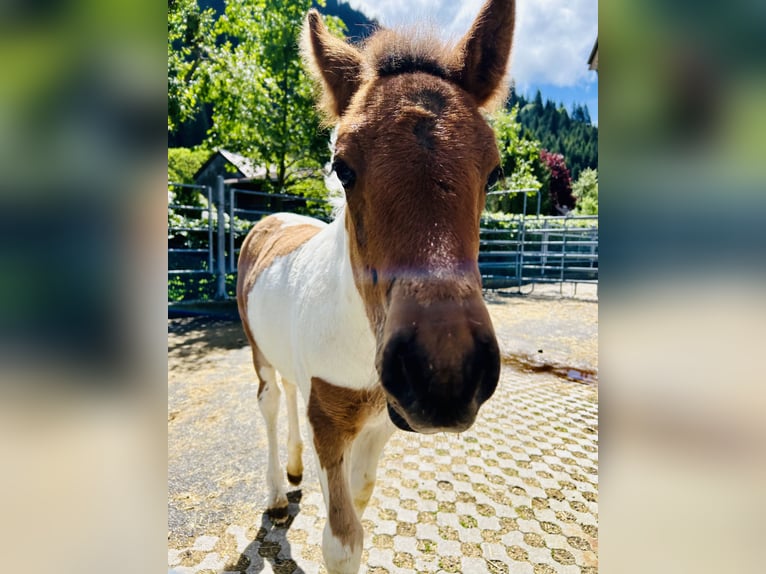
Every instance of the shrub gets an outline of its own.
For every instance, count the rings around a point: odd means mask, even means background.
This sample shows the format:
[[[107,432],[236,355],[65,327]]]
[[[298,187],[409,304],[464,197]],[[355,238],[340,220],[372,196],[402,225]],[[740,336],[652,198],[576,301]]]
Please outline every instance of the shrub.
[[[580,175],[577,181],[572,185],[572,193],[577,199],[577,207],[575,211],[579,215],[598,215],[598,173],[596,169],[586,168]]]
[[[194,184],[194,175],[210,156],[211,152],[205,149],[168,148],[168,182],[190,184]],[[187,188],[173,187],[171,202],[179,204],[197,206],[203,206],[206,202],[206,198],[199,190]]]

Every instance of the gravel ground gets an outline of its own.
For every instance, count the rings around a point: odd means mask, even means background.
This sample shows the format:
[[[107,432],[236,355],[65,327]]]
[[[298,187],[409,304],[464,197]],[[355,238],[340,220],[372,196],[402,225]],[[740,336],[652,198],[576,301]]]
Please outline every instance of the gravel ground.
[[[460,435],[419,435],[397,432],[387,446],[379,467],[377,486],[363,520],[366,532],[362,571],[373,573],[397,572],[586,573],[597,572],[598,431],[597,348],[597,302],[595,286],[579,286],[576,297],[560,297],[560,291],[572,296],[572,286],[538,286],[530,296],[488,293],[487,300],[505,359],[497,393],[483,406],[475,426]],[[290,518],[285,526],[273,526],[264,512],[266,437],[256,402],[257,385],[244,334],[237,320],[198,317],[171,319],[168,324],[168,489],[168,569],[180,573],[241,572],[313,573],[325,571],[321,564],[320,533],[326,515],[310,451],[304,454],[304,482],[290,492]]]

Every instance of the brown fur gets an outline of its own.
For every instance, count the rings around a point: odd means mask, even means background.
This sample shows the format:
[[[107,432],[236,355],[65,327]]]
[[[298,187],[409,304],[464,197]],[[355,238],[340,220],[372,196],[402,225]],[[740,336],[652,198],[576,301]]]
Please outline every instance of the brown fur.
[[[322,92],[323,96],[319,106],[327,117],[338,117],[342,115],[361,81],[360,74],[362,59],[358,51],[341,40],[329,34],[321,20],[319,13],[312,9],[308,14],[301,41],[301,49],[304,59],[315,78],[322,81],[325,88]],[[313,53],[317,58],[308,56]]]
[[[363,100],[362,93],[355,100],[341,124],[335,152],[356,170],[357,182],[347,196],[348,209],[346,225],[351,238],[350,254],[357,284],[374,328],[381,328],[392,280],[408,279],[408,290],[419,299],[458,298],[481,290],[477,264],[479,245],[479,218],[485,202],[484,188],[487,176],[500,161],[493,134],[468,96],[452,84],[424,73],[379,78]],[[370,146],[365,140],[378,122],[385,125],[386,147],[365,153]],[[349,130],[343,129],[348,123],[355,127]],[[377,283],[372,276],[373,268],[378,278]],[[390,168],[396,162],[400,169]]]
[[[458,413],[447,422],[459,429],[472,422],[478,404],[463,399],[471,395],[483,402],[496,387],[499,362],[494,331],[482,297],[478,264],[480,215],[485,203],[488,177],[499,166],[500,158],[493,132],[481,113],[503,94],[514,23],[514,0],[488,0],[470,30],[453,49],[421,31],[406,33],[390,30],[378,31],[359,50],[330,36],[315,11],[309,14],[304,36],[304,53],[316,77],[324,83],[325,113],[338,126],[334,161],[344,163],[346,205],[345,216],[353,274],[378,344],[376,362],[390,402],[401,389],[401,364],[386,358],[406,339],[412,358],[406,365],[429,390],[423,401],[438,397],[440,413]],[[423,430],[428,430],[427,410],[414,403],[411,394],[407,396],[410,413],[405,409],[398,413]],[[464,410],[449,405],[459,397]]]
[[[321,228],[311,225],[294,225],[282,228],[283,223],[278,217],[270,216],[264,218],[253,227],[244,240],[239,254],[236,293],[238,309],[244,330],[251,347],[254,366],[260,382],[258,392],[259,397],[265,384],[260,375],[260,368],[269,364],[260,351],[252,334],[247,317],[247,298],[261,272],[274,262],[275,258],[289,254],[314,236]]]
[[[308,406],[308,417],[314,430],[314,442],[321,465],[325,468],[335,464],[339,464],[347,447],[358,434],[369,417],[379,413],[385,406],[385,399],[381,387],[365,390],[354,390],[334,385],[314,376],[312,383]]]
[[[471,28],[454,50],[450,67],[453,71],[452,78],[468,92],[474,95],[479,106],[484,106],[505,96],[505,86],[502,80],[505,75],[510,48],[512,43],[515,20],[515,0],[497,0],[486,2]]]
[[[453,299],[481,289],[477,262],[479,217],[485,201],[484,189],[487,176],[500,163],[494,136],[480,112],[504,93],[504,78],[513,34],[514,0],[490,0],[456,48],[443,44],[425,30],[379,30],[359,50],[329,34],[315,10],[309,12],[303,38],[304,57],[315,76],[325,84],[323,109],[331,121],[339,121],[335,158],[342,158],[357,174],[353,190],[347,190],[346,226],[352,239],[350,249],[356,281],[374,329],[380,333],[392,281],[404,269],[416,269],[431,275],[428,282],[416,280],[408,289],[423,302],[445,295]]]
[[[381,387],[360,391],[337,386],[327,382],[320,378],[313,377],[307,411],[314,435],[314,444],[321,466],[326,469],[330,502],[328,509],[328,517],[332,531],[346,545],[361,544],[363,533],[354,509],[344,468],[344,456],[351,443],[361,430],[369,417],[379,413],[385,408],[385,398]]]
[[[444,45],[425,33],[378,32],[360,50],[329,34],[316,10],[309,11],[301,45],[307,65],[324,88],[321,106],[329,122],[339,122],[334,161],[347,164],[336,168],[346,187],[345,224],[354,279],[377,340],[376,366],[381,382],[368,390],[354,390],[312,377],[307,407],[316,453],[327,480],[328,523],[334,537],[352,551],[344,558],[358,564],[364,533],[357,512],[363,511],[375,482],[354,470],[356,500],[352,500],[348,459],[354,440],[372,419],[387,410],[393,424],[406,430],[459,432],[473,423],[479,405],[493,393],[499,374],[499,355],[491,322],[481,295],[481,280],[478,269],[479,222],[489,175],[497,168],[500,159],[493,133],[481,113],[502,93],[513,30],[514,0],[488,0],[477,21],[456,47]],[[256,225],[247,237],[240,252],[237,302],[243,325],[251,345],[256,372],[269,363],[258,348],[247,320],[247,301],[260,273],[280,257],[295,251],[321,229],[310,225],[283,226],[281,219],[269,216]],[[369,426],[370,434],[381,429]]]

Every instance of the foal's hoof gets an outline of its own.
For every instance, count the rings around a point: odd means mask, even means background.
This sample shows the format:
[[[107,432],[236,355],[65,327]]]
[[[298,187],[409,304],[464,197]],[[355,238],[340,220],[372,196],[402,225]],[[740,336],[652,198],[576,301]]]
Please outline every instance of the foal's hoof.
[[[302,473],[297,475],[294,475],[289,472],[287,472],[287,476],[288,480],[292,485],[296,485],[296,486],[300,484],[302,480]]]
[[[283,506],[285,507],[270,508],[267,510],[270,520],[275,524],[284,524],[288,519],[288,506]]]

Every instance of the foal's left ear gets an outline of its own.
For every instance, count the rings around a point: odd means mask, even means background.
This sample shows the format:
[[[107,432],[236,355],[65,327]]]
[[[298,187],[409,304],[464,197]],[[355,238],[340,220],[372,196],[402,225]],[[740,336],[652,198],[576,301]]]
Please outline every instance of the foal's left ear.
[[[451,61],[452,79],[475,98],[479,106],[483,106],[489,102],[504,85],[504,79],[511,48],[515,18],[515,0],[487,0],[473,24],[471,28],[456,47]]]
[[[342,116],[349,104],[352,97],[359,87],[361,81],[362,55],[357,49],[340,39],[333,36],[324,25],[319,14],[315,9],[310,9],[303,27],[301,46],[304,62],[317,80],[321,80],[323,84],[323,99],[320,106],[331,121],[335,121]]]

